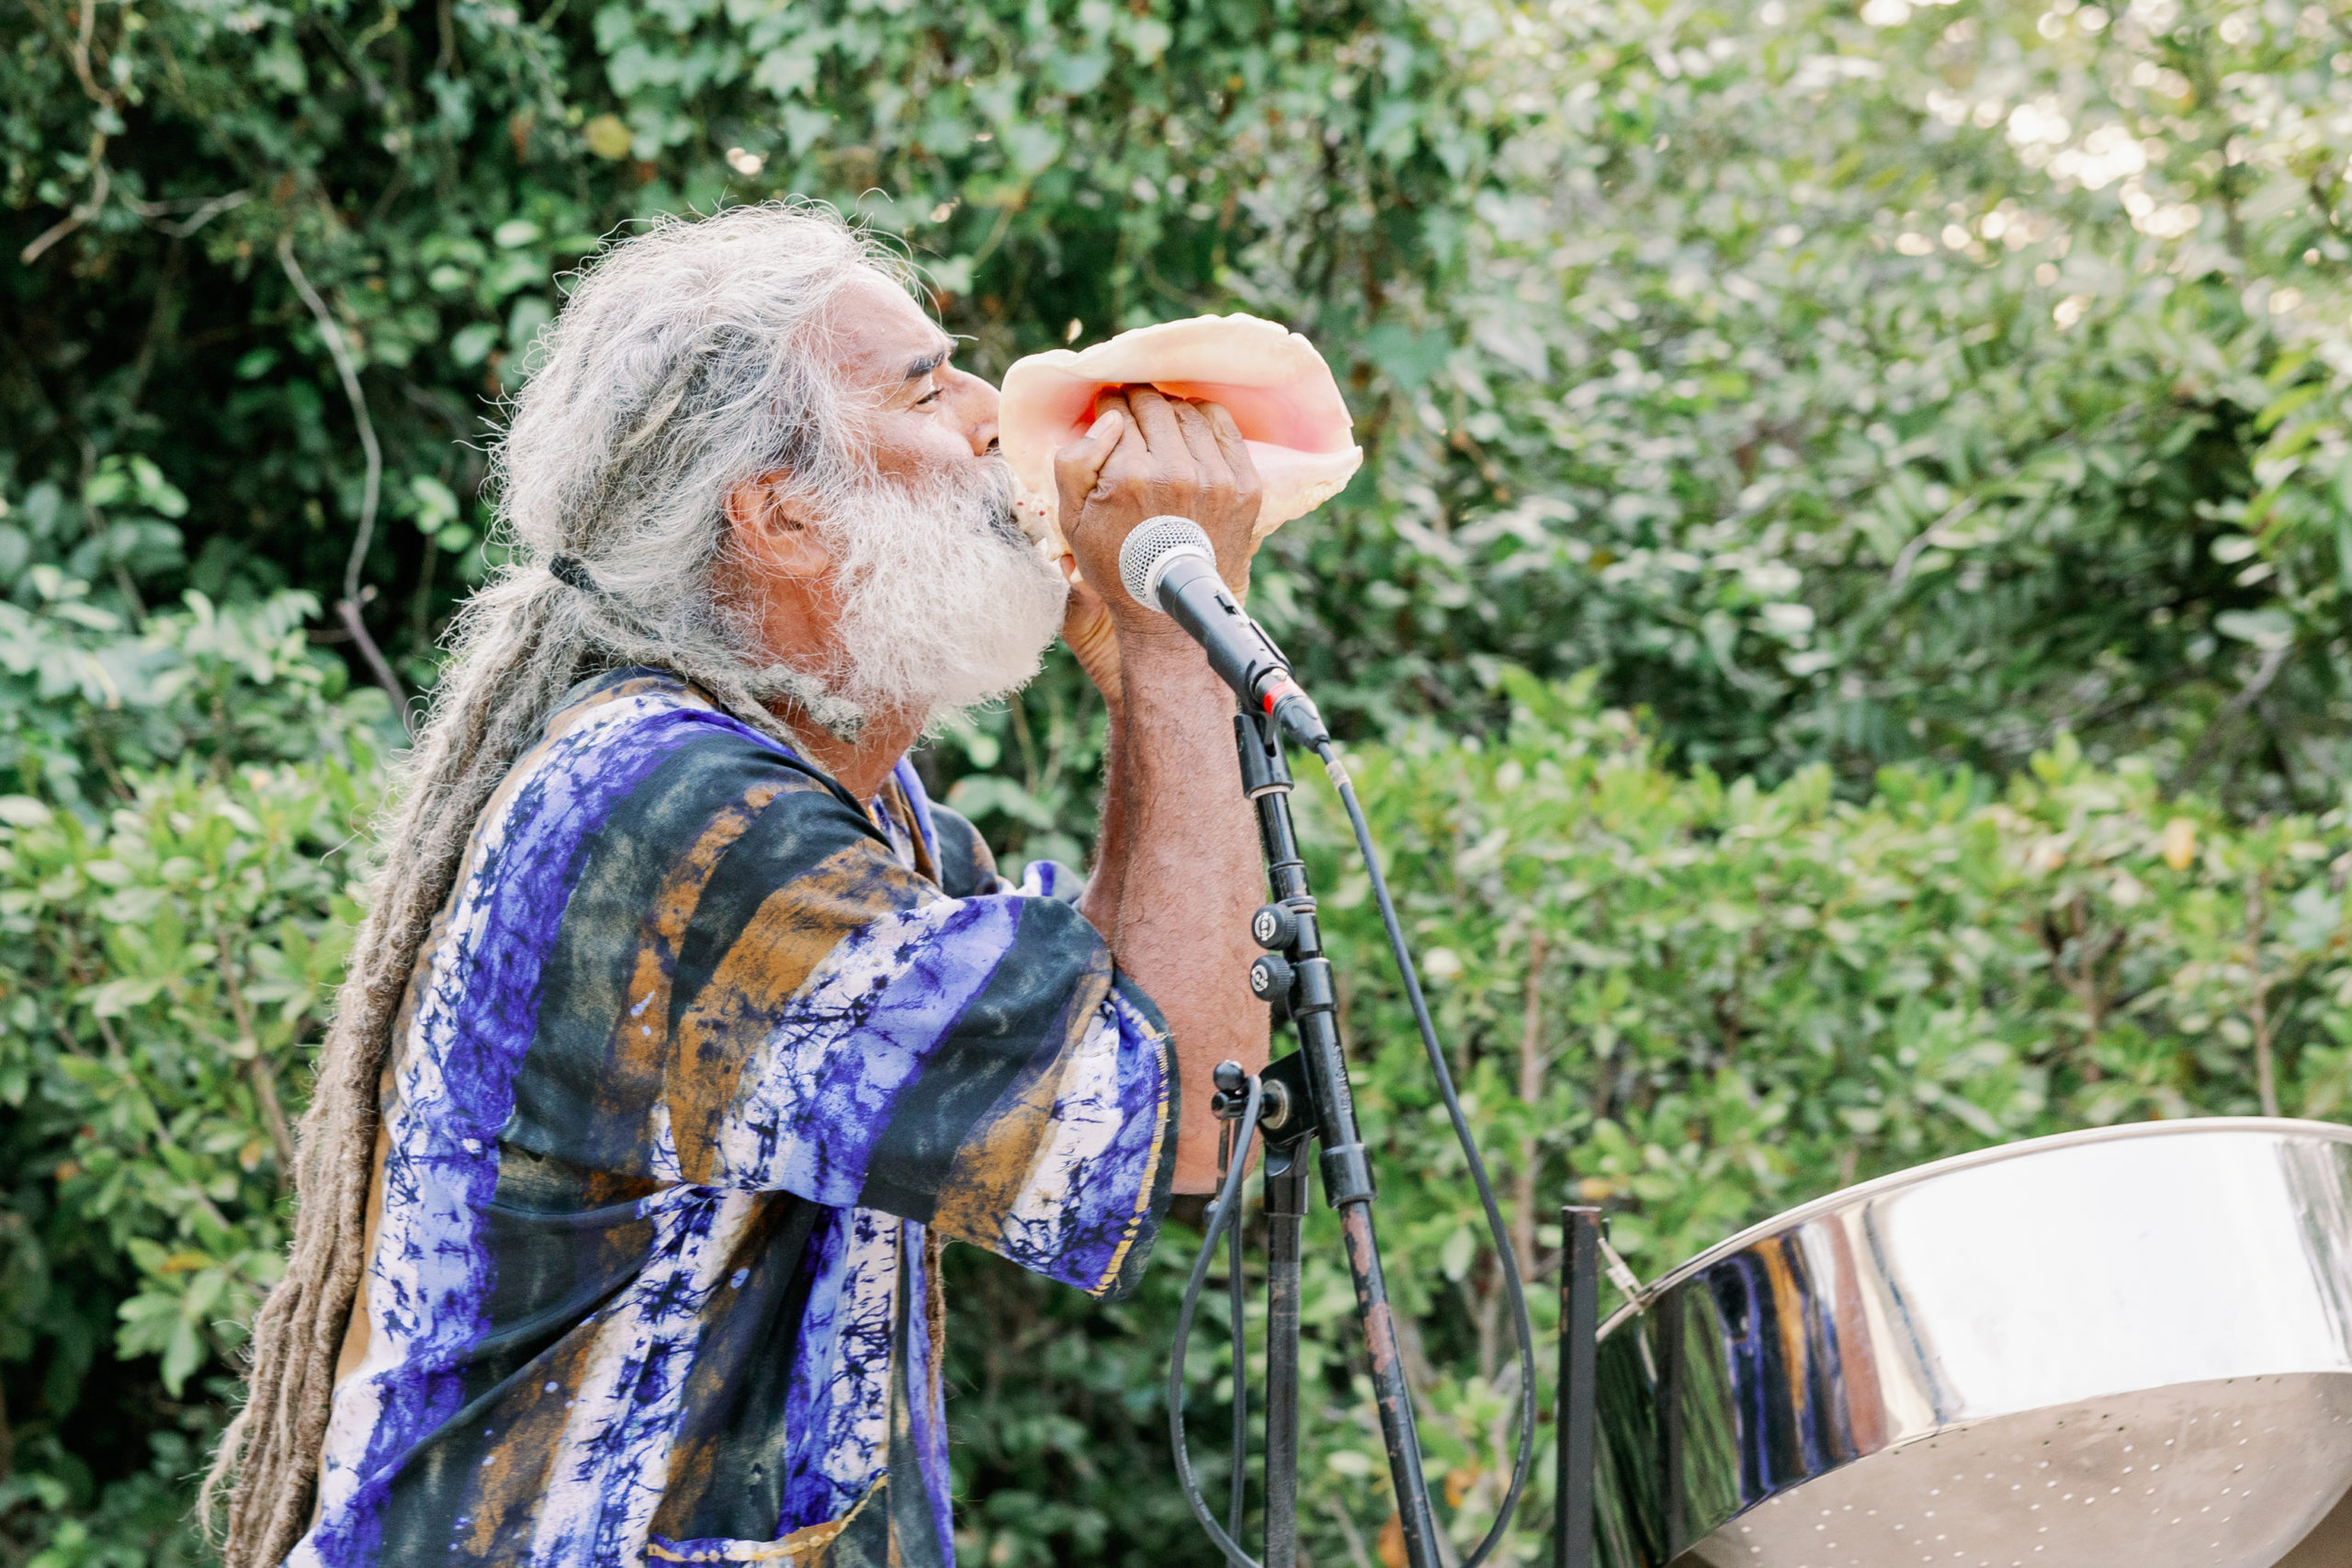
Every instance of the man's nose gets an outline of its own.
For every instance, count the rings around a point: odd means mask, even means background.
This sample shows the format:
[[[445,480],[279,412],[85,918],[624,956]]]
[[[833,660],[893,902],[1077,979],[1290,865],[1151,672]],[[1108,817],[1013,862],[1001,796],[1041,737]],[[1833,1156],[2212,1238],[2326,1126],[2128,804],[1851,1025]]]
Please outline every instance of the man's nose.
[[[952,367],[948,372],[954,379],[949,389],[957,408],[958,422],[965,430],[976,455],[986,455],[995,448],[998,439],[999,391],[983,378]]]

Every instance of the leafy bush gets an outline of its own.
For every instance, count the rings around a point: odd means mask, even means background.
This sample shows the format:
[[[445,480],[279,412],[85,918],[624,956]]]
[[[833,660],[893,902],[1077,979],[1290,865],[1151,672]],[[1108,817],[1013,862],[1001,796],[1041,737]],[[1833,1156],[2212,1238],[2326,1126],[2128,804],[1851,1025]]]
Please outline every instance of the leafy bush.
[[[225,1363],[279,1263],[286,1235],[278,1199],[314,1047],[356,914],[349,894],[379,787],[372,731],[386,716],[379,694],[336,699],[343,671],[303,647],[300,595],[222,613],[193,593],[187,613],[152,617],[145,636],[130,638],[104,614],[69,615],[80,597],[43,589],[50,602],[32,614],[0,604],[0,626],[34,656],[0,687],[21,778],[47,785],[51,799],[0,794],[0,930],[10,956],[0,976],[0,1337],[11,1400],[0,1415],[0,1558],[16,1559],[7,1543],[46,1544],[43,1564],[187,1559],[185,1484],[216,1426]],[[102,771],[95,801],[82,795],[78,761]]]
[[[28,265],[9,274],[11,369],[0,394],[0,577],[48,561],[134,624],[140,594],[194,586],[221,604],[289,586],[339,599],[348,557],[359,550],[364,617],[408,686],[431,684],[436,634],[492,557],[478,441],[560,299],[559,277],[633,218],[796,193],[828,198],[907,243],[984,374],[1028,350],[1169,316],[1238,307],[1315,324],[1335,349],[1363,335],[1390,291],[1412,295],[1459,263],[1460,188],[1487,160],[1493,131],[1451,85],[1453,59],[1407,0],[1053,7],[716,4],[511,6],[471,0],[393,10],[340,0],[229,9],[181,0],[100,7],[37,0],[0,18],[0,231]],[[1000,832],[1070,837],[1091,818],[1063,780],[1091,773],[1091,725],[1066,721],[1080,682],[1063,662],[1012,723],[999,714],[946,757],[950,776],[999,753],[1027,764],[984,803]],[[356,412],[300,279],[312,283],[350,354],[383,471],[374,511]],[[1366,411],[1379,400],[1374,364],[1351,369]]]
[[[1416,943],[1472,1120],[1538,1277],[1556,1269],[1556,1205],[1572,1198],[1610,1207],[1616,1246],[1648,1278],[1750,1223],[1849,1182],[2022,1136],[2161,1116],[2268,1113],[2352,1120],[2352,826],[2344,810],[2243,823],[2209,802],[2165,795],[2147,764],[2096,765],[2065,739],[2007,783],[1963,770],[1889,767],[1864,800],[1842,800],[1818,765],[1773,788],[1669,768],[1654,728],[1595,704],[1593,677],[1554,686],[1506,671],[1497,692],[1509,721],[1487,739],[1425,727],[1350,759]],[[963,1259],[960,1329],[950,1343],[970,1562],[1212,1561],[1166,1489],[1153,1382],[1187,1245],[1173,1227],[1141,1298],[1107,1314]],[[1500,1495],[1514,1383],[1507,1316],[1468,1179],[1439,1106],[1342,822],[1310,773],[1299,791],[1340,976],[1360,1109],[1376,1150],[1382,1225],[1431,1458],[1465,1547]],[[1305,1527],[1317,1561],[1368,1560],[1391,1506],[1334,1227],[1318,1209],[1308,1236]],[[1216,1472],[1224,1348],[1210,1332],[1194,1346],[1196,1461]],[[1517,1550],[1535,1553],[1549,1520],[1548,1466],[1539,1462]],[[1554,1300],[1533,1292],[1548,1407]]]
[[[0,576],[50,559],[135,625],[140,593],[340,592],[355,527],[373,520],[360,610],[410,685],[430,684],[434,637],[486,558],[479,435],[560,297],[557,278],[631,217],[795,192],[835,199],[910,244],[982,372],[1049,343],[1204,310],[1250,309],[1308,330],[1338,362],[1369,455],[1365,474],[1322,517],[1274,539],[1258,596],[1359,738],[1422,713],[1471,728],[1497,718],[1478,671],[1498,658],[1554,677],[1598,666],[1608,701],[1650,707],[1679,756],[1771,779],[1826,760],[1849,795],[1885,760],[1931,755],[2007,772],[2066,728],[2098,757],[2148,754],[2174,783],[2215,782],[2255,807],[2324,809],[2342,761],[2352,311],[2344,214],[2352,36],[2326,6],[2150,0],[2118,6],[1792,0],[1657,15],[1634,0],[1425,6],[1402,0],[1037,7],[716,5],[399,7],[97,6],[32,0],[0,21],[1,226],[31,264],[10,275],[12,374],[0,381]],[[1001,837],[1082,837],[1094,737],[1060,664],[1032,698],[940,750],[939,774],[999,773],[976,802]],[[377,518],[342,381],[288,265],[311,282],[348,345],[384,465]]]
[[[1555,676],[1598,666],[1609,701],[1649,705],[1682,757],[1774,779],[1822,760],[1857,794],[1883,761],[1921,755],[2009,772],[2067,729],[2098,756],[2148,755],[2172,784],[2219,780],[2249,807],[2325,808],[2343,767],[2344,583],[2352,581],[2352,310],[2344,192],[2352,143],[2352,39],[2340,7],[2139,0],[2128,6],[1776,2],[1746,7],[1553,5],[1532,14],[1457,13],[1450,28],[1477,93],[1517,114],[1464,231],[1470,287],[1422,307],[1456,343],[1379,408],[1382,469],[1362,512],[1276,546],[1305,563],[1303,644],[1319,655],[1317,689],[1385,713],[1417,691],[1457,727],[1491,717],[1469,672],[1495,655]]]
[[[2345,202],[2352,32],[2324,6],[1786,0],[1658,14],[1634,0],[773,6],[755,0],[396,7],[29,0],[0,20],[0,223],[8,247],[0,457],[0,1565],[195,1562],[180,1509],[285,1222],[277,1181],[395,722],[327,604],[345,595],[408,690],[428,687],[448,609],[493,559],[477,441],[560,299],[558,278],[628,218],[796,191],[832,198],[909,243],[984,373],[1033,348],[1197,310],[1250,309],[1313,333],[1345,381],[1369,459],[1346,496],[1272,542],[1254,597],[1345,726],[1480,1127],[1533,1251],[1563,1194],[1604,1200],[1645,1272],[1834,1184],[1993,1141],[2132,1117],[2263,1109],[2337,1117],[2352,1100],[2342,800],[2352,485]],[[1204,1562],[1160,1457],[1158,1361],[1187,1247],[1177,1224],[1137,1300],[1107,1312],[958,1253],[951,1357],[967,1562]],[[1510,1359],[1491,1269],[1362,895],[1320,808],[1311,811],[1436,1467],[1465,1525],[1495,1494]],[[1101,714],[1065,661],[1014,705],[976,716],[921,760],[1004,850],[1078,857],[1089,829]],[[1379,1554],[1383,1474],[1348,1350],[1349,1292],[1318,1234],[1309,1281],[1309,1544],[1320,1562]],[[1192,1370],[1205,1465],[1223,1397],[1212,1332]],[[348,400],[322,313],[354,361]]]

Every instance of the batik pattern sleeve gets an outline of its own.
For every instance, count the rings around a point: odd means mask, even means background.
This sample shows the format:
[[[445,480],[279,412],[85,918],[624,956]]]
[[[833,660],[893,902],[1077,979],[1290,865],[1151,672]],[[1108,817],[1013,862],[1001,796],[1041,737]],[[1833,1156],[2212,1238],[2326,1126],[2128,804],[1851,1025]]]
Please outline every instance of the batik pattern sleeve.
[[[1007,890],[953,898],[908,866],[863,810],[762,739],[712,732],[607,818],[566,910],[538,1032],[505,1140],[601,1169],[638,1171],[660,1182],[792,1192],[822,1205],[871,1207],[922,1223],[1096,1294],[1121,1293],[1149,1248],[1171,1173],[1177,1088],[1165,1029],[1148,1000],[1116,971],[1097,932],[1069,903]]]

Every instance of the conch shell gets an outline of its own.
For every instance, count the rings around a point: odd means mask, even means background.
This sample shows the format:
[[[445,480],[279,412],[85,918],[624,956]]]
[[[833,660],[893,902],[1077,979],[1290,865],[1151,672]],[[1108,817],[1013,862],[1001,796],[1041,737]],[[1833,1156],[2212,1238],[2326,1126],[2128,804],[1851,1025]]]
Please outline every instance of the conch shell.
[[[1132,330],[1080,352],[1059,350],[1028,356],[1011,366],[1002,381],[999,422],[1001,449],[1021,487],[1016,510],[1023,529],[1058,563],[1069,552],[1058,524],[1054,457],[1058,449],[1083,434],[1093,416],[1096,398],[1103,389],[1147,383],[1170,397],[1222,404],[1231,414],[1248,444],[1264,491],[1253,536],[1261,540],[1280,525],[1314,510],[1343,489],[1363,460],[1351,435],[1352,422],[1329,367],[1307,339],[1273,322],[1238,313],[1200,317]]]

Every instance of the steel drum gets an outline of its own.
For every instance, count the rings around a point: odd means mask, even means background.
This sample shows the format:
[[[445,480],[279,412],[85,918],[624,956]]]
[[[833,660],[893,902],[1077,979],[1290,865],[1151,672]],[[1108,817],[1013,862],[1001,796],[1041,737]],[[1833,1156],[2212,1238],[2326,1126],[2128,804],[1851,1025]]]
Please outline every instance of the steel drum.
[[[1835,1193],[1735,1237],[1666,1277],[1603,1326],[1599,1353],[1599,1556],[1607,1568],[2352,1568],[2352,1128],[2273,1119],[2203,1119],[2068,1134],[1947,1160]]]

